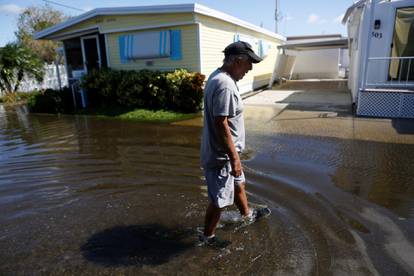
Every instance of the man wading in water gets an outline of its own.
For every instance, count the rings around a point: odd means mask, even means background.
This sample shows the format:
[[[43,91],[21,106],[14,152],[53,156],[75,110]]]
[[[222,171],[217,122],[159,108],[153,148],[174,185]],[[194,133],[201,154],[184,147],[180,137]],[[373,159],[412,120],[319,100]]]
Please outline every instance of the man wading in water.
[[[209,205],[206,212],[205,221],[204,235],[200,236],[200,245],[208,245],[216,243],[215,232],[223,208],[231,205],[235,202],[242,216],[245,223],[251,223],[260,217],[270,214],[270,210],[259,209],[253,210],[248,207],[248,202],[245,190],[245,179],[239,154],[245,149],[245,133],[243,113],[243,104],[236,82],[242,79],[246,73],[252,69],[252,63],[259,63],[262,59],[256,55],[249,44],[245,42],[239,41],[227,46],[224,51],[225,58],[222,67],[213,72],[207,81],[204,92],[204,125],[201,149],[201,160],[208,188]]]

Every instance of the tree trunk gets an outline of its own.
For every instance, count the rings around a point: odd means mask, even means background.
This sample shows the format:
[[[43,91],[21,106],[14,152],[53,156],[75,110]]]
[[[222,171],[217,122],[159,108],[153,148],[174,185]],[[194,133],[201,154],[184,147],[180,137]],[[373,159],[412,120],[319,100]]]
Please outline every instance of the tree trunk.
[[[24,74],[23,70],[19,69],[17,76],[17,79],[14,87],[13,92],[17,92],[17,91],[24,76]]]
[[[13,87],[11,83],[11,81],[7,73],[6,73],[2,71],[0,74],[0,77],[2,81],[3,90],[4,90],[6,94],[9,94],[13,92]]]

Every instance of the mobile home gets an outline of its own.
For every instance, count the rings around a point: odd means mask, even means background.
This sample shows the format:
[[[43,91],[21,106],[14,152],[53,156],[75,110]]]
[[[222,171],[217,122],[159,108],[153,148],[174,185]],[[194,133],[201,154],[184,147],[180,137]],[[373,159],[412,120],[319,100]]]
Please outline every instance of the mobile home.
[[[356,105],[356,112],[359,116],[414,118],[414,0],[361,0],[348,8],[342,22],[347,24],[349,40],[350,66],[348,84],[352,92],[353,101]]]
[[[94,68],[107,67],[120,70],[139,70],[144,69],[168,71],[180,68],[199,72],[207,76],[220,66],[224,57],[222,52],[226,45],[237,40],[241,40],[249,42],[260,56],[264,58],[239,84],[240,91],[244,93],[268,84],[277,58],[278,52],[277,46],[283,43],[286,39],[282,36],[234,17],[198,4],[184,4],[180,5],[170,5],[106,8],[97,8],[37,33],[35,37],[39,39],[49,39],[63,42],[68,78],[73,81],[83,74]]]

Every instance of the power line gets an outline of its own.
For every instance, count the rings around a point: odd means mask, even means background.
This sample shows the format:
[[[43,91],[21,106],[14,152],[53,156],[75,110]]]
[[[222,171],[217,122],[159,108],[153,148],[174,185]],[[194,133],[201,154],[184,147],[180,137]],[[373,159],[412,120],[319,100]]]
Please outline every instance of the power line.
[[[66,5],[52,1],[48,0],[43,0],[44,2],[49,3],[63,7],[75,10],[84,12],[85,10],[80,9]]]

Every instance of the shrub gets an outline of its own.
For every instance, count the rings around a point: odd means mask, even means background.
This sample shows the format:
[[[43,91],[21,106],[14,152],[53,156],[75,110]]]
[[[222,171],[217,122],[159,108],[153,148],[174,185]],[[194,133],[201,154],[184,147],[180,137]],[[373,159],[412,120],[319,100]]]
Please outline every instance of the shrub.
[[[87,96],[90,107],[104,107],[110,105],[116,101],[117,97],[117,88],[119,85],[121,73],[120,75],[119,72],[108,69],[103,69],[99,70],[94,70],[90,73],[84,76],[81,85],[87,92]]]
[[[119,71],[119,82],[114,89],[116,96],[116,102],[122,106],[130,107],[139,106],[143,105],[143,102],[141,98],[142,91],[144,90],[144,86],[143,82],[139,77],[139,75],[129,71]],[[118,74],[115,71],[114,74]]]
[[[143,107],[153,109],[158,109],[162,108],[163,97],[165,99],[165,92],[159,87],[159,83],[161,76],[159,71],[142,70],[140,71],[121,71],[121,79],[117,90],[118,102],[120,105],[128,107]]]
[[[143,70],[138,72],[139,77],[140,75],[141,84],[143,88],[141,95],[136,95],[140,98],[141,102],[140,108],[141,107],[157,110],[166,108],[166,89],[169,89],[165,85],[166,83],[165,78],[165,74],[158,71]]]
[[[33,95],[35,95],[41,92],[38,90],[33,90],[35,91],[27,92],[18,92],[16,93],[17,99],[17,101],[24,101],[28,99]]]
[[[73,101],[72,96],[71,90],[69,88],[65,88],[60,90],[47,89],[43,92],[32,94],[28,99],[27,103],[28,107],[31,112],[40,113],[70,113],[74,111]]]
[[[194,112],[200,109],[202,100],[202,87],[204,80],[204,76],[198,73],[189,73],[185,70],[178,70],[168,73],[163,72],[146,70],[136,71],[119,71],[108,69],[101,69],[83,77],[81,85],[87,91],[89,103],[93,107],[105,107],[118,105],[129,108],[145,108],[157,110],[162,109],[187,112]]]
[[[53,96],[50,95],[50,93],[46,94],[47,93],[39,93],[29,98],[27,103],[28,107],[31,112],[42,113],[56,113],[56,101],[55,101]]]
[[[203,92],[202,87],[205,77],[205,76],[199,73],[189,73],[185,70],[180,69],[166,75],[169,90],[168,97],[168,108],[172,110],[177,110],[187,112],[195,112],[200,110],[203,96]]]

